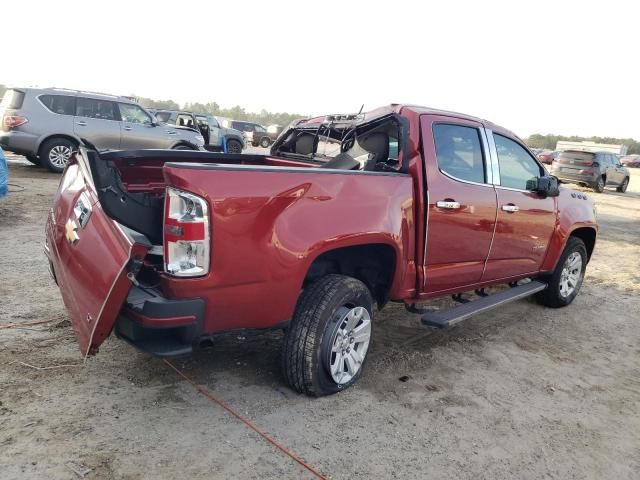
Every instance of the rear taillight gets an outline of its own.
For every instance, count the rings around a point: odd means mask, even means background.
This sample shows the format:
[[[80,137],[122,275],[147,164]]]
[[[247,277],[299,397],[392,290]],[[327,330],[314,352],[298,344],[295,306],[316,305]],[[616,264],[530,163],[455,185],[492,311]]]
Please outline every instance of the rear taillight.
[[[584,169],[579,171],[579,174],[583,174],[590,175],[594,173],[594,171],[592,170],[584,170]]]
[[[584,161],[583,164],[585,166],[591,166],[595,163],[592,161]]]
[[[203,276],[209,272],[210,256],[208,205],[204,199],[196,195],[169,187],[166,190],[164,213],[164,258],[165,272],[171,275],[183,277]]]
[[[6,113],[3,117],[3,127],[6,129],[11,129],[22,125],[28,122],[28,120],[26,117],[17,115],[6,115]]]

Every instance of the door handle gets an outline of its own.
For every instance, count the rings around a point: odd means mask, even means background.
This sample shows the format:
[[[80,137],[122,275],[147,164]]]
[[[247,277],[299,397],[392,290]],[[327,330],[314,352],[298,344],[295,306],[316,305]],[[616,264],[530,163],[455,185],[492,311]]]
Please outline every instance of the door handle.
[[[519,211],[519,207],[517,205],[511,204],[506,204],[501,206],[502,210],[509,213],[514,213],[518,211]]]
[[[460,203],[456,201],[450,200],[445,200],[443,201],[438,201],[436,202],[436,206],[437,208],[446,209],[459,209],[460,207]]]
[[[125,126],[122,128],[126,131],[131,131],[132,129],[132,127],[130,126]]]
[[[77,121],[76,124],[80,126],[85,126],[88,124],[84,121]]]
[[[168,134],[171,135],[176,135],[176,132],[174,131],[169,131]]]

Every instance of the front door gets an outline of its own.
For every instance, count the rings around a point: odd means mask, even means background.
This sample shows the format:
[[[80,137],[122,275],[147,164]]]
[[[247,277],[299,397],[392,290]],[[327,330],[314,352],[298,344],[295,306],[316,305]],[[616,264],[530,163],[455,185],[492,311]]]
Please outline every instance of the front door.
[[[527,181],[544,175],[544,169],[528,152],[525,148],[513,139],[488,131],[489,142],[494,141],[499,173],[494,179],[498,203],[496,232],[482,280],[494,280],[536,273],[542,264],[550,238],[555,227],[555,199],[550,197],[544,198],[538,194],[527,190]]]
[[[153,122],[151,116],[136,104],[118,103],[120,117],[122,121],[121,150],[136,149],[161,149],[168,148],[173,140],[167,133],[167,127],[164,125],[158,125]]]
[[[442,116],[422,116],[421,120],[428,202],[425,252],[423,264],[424,276],[423,292],[428,294],[462,289],[480,281],[493,236],[496,214],[496,192],[491,182],[485,134],[481,124],[473,121]]]
[[[106,100],[78,97],[76,103],[76,110],[74,120],[74,132],[76,136],[82,140],[87,140],[99,150],[116,150],[120,149],[120,124],[117,113],[115,102]]]

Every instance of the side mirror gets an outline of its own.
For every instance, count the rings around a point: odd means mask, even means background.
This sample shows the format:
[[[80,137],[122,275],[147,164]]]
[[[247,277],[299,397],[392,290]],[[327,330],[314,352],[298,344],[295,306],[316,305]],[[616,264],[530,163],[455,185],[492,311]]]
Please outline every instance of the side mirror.
[[[550,175],[546,176],[540,177],[535,177],[527,181],[526,188],[527,186],[527,190],[535,192],[545,197],[554,197],[558,196],[560,192],[559,187],[559,183],[557,177]]]

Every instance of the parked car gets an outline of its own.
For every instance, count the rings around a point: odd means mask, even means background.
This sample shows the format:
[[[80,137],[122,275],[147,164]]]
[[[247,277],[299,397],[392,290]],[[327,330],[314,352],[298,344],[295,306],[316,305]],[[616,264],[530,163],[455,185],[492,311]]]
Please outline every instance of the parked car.
[[[622,193],[626,192],[630,177],[629,170],[620,163],[615,155],[607,152],[592,152],[573,150],[569,150],[560,153],[551,166],[550,173],[562,181],[569,183],[575,183],[593,188],[597,192],[601,193],[607,185],[616,187],[617,191]]]
[[[621,160],[621,164],[625,166],[626,167],[636,168],[640,168],[640,155],[634,154],[630,155],[622,156]]]
[[[3,151],[0,147],[0,198],[4,197],[8,191],[8,168],[6,159]]]
[[[551,164],[556,157],[557,157],[560,152],[558,151],[544,151],[542,152],[537,154],[537,157],[540,161],[541,162],[545,164]]]
[[[267,148],[272,144],[273,140],[272,138],[273,134],[270,134],[265,127],[256,123],[245,121],[233,120],[229,123],[231,128],[244,132],[247,140],[249,142],[255,147],[260,146]]]
[[[189,354],[200,342],[228,332],[262,332],[284,328],[282,362],[285,380],[294,390],[312,395],[326,395],[346,389],[361,376],[375,330],[374,313],[390,301],[401,302],[427,326],[445,328],[510,301],[532,295],[542,304],[553,308],[569,305],[579,292],[597,238],[594,201],[582,193],[560,187],[517,136],[504,128],[471,116],[414,106],[390,105],[365,114],[318,117],[294,122],[274,143],[269,154],[236,156],[204,152],[150,151],[100,153],[81,148],[66,173],[47,216],[45,250],[69,314],[83,355],[94,354],[111,331],[142,351],[162,357]],[[452,294],[462,304],[447,310],[420,310],[417,303]],[[506,286],[496,293],[486,294],[484,287]]]
[[[161,127],[146,110],[129,98],[73,90],[57,89],[13,88],[6,91],[0,106],[0,117],[2,121],[0,128],[0,143],[6,150],[23,155],[31,162],[45,166],[55,172],[62,172],[72,153],[83,139],[101,150],[136,149],[160,148],[165,149],[201,149],[205,143],[203,137],[192,130]]]
[[[197,120],[200,127],[207,131],[207,135],[204,135],[207,149],[213,151],[224,151],[227,153],[233,153],[240,154],[245,147],[245,137],[241,131],[221,126],[216,118],[211,115],[196,115]]]

